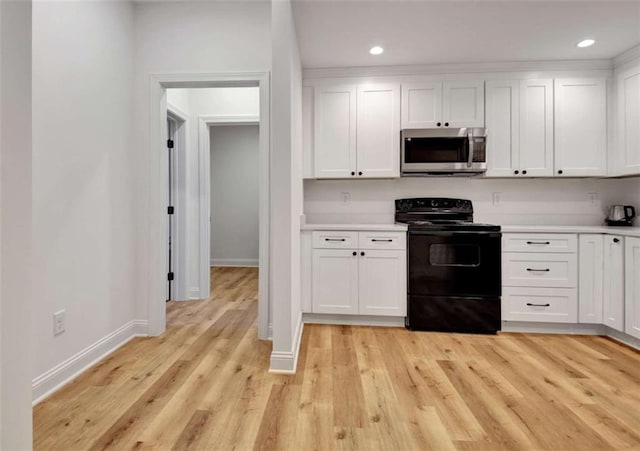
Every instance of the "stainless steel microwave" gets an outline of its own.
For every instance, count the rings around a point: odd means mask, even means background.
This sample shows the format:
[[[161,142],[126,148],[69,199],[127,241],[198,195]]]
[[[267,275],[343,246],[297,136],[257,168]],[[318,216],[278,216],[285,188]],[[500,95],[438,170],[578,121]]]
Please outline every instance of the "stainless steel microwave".
[[[445,174],[458,175],[471,175],[485,172],[487,168],[486,149],[487,130],[483,128],[440,128],[436,129],[406,129],[401,132],[401,172],[403,176],[430,175],[441,175]]]

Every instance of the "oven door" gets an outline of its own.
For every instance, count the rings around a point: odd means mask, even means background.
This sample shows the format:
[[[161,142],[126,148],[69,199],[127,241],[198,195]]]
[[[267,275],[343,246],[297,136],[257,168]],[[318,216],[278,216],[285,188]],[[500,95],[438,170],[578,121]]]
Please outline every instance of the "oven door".
[[[501,232],[475,232],[423,231],[409,230],[408,275],[408,294],[430,296],[457,296],[488,297],[501,295]]]

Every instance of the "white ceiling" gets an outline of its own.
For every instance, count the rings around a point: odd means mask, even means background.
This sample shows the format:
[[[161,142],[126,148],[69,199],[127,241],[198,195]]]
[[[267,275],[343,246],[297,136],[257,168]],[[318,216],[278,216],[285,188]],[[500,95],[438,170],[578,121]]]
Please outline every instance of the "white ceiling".
[[[611,58],[640,43],[640,1],[472,1],[349,1],[297,0],[294,4],[294,13],[302,62],[304,68],[386,65],[521,61]],[[578,49],[576,43],[587,37],[595,39],[597,43],[590,48]],[[385,48],[384,54],[376,57],[369,54],[368,50],[375,44]]]

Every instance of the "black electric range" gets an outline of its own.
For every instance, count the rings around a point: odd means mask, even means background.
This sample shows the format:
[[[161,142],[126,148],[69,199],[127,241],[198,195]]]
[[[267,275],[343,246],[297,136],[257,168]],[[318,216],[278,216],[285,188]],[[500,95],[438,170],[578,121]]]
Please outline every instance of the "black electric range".
[[[473,223],[473,207],[471,201],[462,199],[435,198],[396,199],[395,221],[408,224],[408,287],[406,328],[413,330],[479,333],[497,333],[501,324],[501,235],[499,225]]]

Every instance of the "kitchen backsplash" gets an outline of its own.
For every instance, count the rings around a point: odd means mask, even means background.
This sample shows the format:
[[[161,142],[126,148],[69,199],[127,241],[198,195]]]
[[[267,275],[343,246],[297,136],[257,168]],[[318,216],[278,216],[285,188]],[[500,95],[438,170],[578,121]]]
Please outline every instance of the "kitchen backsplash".
[[[610,204],[628,204],[640,206],[640,178],[619,179],[517,179],[443,178],[403,178],[390,180],[306,180],[304,186],[304,210],[307,223],[384,223],[393,222],[395,199],[407,197],[450,197],[470,199],[474,203],[475,221],[508,225],[546,224],[551,225],[599,225],[603,223],[607,208]]]

